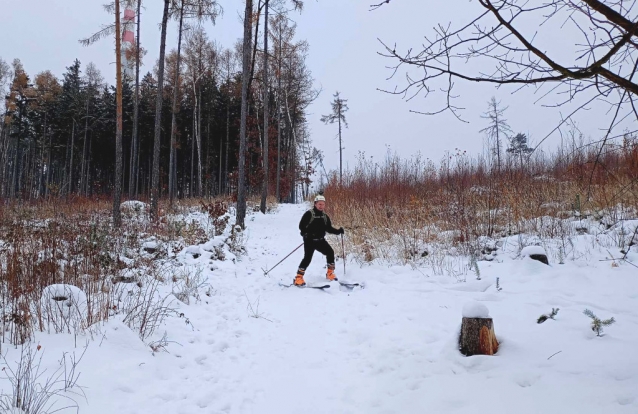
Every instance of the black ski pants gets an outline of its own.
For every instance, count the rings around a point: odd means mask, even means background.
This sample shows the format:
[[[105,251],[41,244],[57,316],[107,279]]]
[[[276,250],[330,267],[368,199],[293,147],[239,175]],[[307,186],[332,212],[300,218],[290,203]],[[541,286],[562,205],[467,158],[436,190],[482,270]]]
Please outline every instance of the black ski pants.
[[[300,263],[299,268],[305,270],[310,264],[315,250],[325,255],[327,260],[327,264],[334,264],[335,260],[335,256],[333,248],[329,244],[324,238],[316,240],[308,239],[304,240],[304,257]]]

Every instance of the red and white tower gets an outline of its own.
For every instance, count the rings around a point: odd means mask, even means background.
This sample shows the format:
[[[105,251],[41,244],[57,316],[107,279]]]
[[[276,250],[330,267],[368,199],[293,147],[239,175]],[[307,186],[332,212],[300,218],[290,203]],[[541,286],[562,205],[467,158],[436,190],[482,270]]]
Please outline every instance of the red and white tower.
[[[135,17],[136,15],[134,6],[135,2],[134,0],[127,0],[126,3],[123,20],[122,45],[121,54],[122,52],[122,59],[123,73],[128,77],[129,81],[134,79],[135,58],[133,54],[136,46],[135,41],[134,29],[135,25]]]

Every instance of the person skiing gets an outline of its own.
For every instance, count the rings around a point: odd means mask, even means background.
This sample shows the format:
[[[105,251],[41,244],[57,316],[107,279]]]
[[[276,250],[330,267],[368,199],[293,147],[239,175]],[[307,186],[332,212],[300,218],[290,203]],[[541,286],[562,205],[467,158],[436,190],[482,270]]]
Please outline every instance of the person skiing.
[[[343,226],[338,229],[333,227],[330,219],[324,211],[325,207],[325,197],[319,193],[314,200],[314,207],[306,212],[302,217],[299,224],[299,228],[304,241],[304,256],[299,266],[296,277],[292,283],[296,286],[305,286],[304,276],[305,271],[311,262],[315,250],[325,255],[327,262],[327,269],[326,278],[330,281],[336,281],[335,268],[335,257],[334,250],[325,239],[326,232],[332,234],[339,235],[344,233]]]

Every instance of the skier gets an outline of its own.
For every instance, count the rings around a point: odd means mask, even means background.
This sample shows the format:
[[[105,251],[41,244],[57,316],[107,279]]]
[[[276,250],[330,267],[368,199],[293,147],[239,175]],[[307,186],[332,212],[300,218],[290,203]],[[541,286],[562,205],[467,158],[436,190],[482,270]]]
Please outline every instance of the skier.
[[[322,194],[315,196],[314,203],[314,207],[303,215],[299,224],[299,228],[304,241],[304,257],[300,264],[295,278],[293,284],[296,286],[305,286],[304,275],[306,269],[311,262],[315,250],[325,255],[327,260],[327,271],[326,278],[330,281],[336,281],[335,268],[335,258],[334,251],[325,238],[326,232],[337,235],[344,234],[343,226],[338,229],[333,227],[330,219],[324,211],[325,207],[325,198]]]

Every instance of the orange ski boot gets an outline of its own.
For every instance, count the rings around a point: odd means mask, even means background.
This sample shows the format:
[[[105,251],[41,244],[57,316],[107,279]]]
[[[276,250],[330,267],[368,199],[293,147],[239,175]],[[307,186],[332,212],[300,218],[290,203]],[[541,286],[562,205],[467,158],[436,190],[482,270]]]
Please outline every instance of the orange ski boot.
[[[338,280],[334,272],[335,266],[334,264],[328,264],[328,270],[327,268],[326,278],[330,281],[336,281]]]
[[[305,286],[306,284],[303,277],[305,273],[305,270],[303,269],[299,269],[295,278],[293,282],[294,285],[300,287]]]

